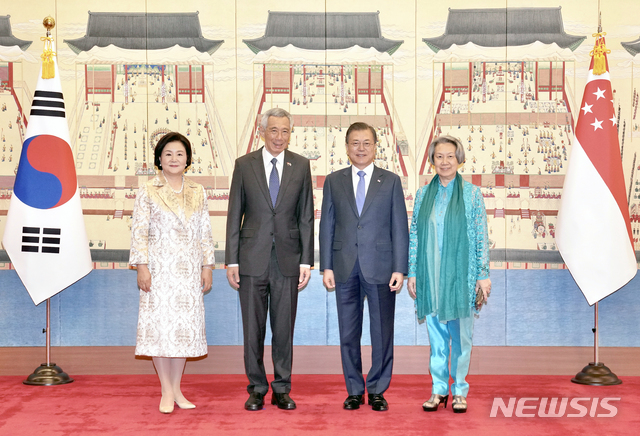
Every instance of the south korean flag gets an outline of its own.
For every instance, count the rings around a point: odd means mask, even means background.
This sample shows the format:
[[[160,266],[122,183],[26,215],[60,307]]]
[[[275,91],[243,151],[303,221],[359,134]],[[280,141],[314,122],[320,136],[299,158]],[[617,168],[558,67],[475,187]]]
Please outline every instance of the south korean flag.
[[[2,242],[20,278],[36,305],[56,294],[88,274],[93,269],[79,195],[73,155],[71,148],[64,101],[57,63],[55,63],[55,77],[50,79],[38,79],[17,172]]]

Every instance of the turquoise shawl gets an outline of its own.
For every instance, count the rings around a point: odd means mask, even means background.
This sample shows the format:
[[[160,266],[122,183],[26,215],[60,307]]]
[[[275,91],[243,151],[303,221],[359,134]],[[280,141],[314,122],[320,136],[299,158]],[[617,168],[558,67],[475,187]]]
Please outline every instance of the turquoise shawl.
[[[416,285],[416,302],[418,319],[423,319],[426,315],[437,314],[440,322],[469,317],[470,311],[468,275],[469,248],[463,191],[464,181],[458,172],[455,179],[449,183],[456,183],[444,219],[444,233],[442,253],[438,250],[435,210],[436,196],[440,182],[438,174],[433,178],[426,190],[417,220],[418,225],[417,229],[418,243]]]

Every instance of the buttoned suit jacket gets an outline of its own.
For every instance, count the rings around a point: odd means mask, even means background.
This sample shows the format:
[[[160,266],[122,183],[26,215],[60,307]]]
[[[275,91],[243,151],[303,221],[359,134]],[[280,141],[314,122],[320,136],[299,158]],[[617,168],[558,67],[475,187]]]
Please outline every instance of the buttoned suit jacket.
[[[265,272],[269,264],[271,249],[274,242],[280,271],[285,276],[298,276],[300,272],[300,264],[314,265],[314,220],[312,182],[309,160],[295,153],[285,150],[283,167],[279,191],[275,206],[272,203],[267,182],[261,148],[237,159],[235,165],[230,189],[227,220],[225,260],[225,264],[239,264],[239,275],[260,276]]]
[[[384,284],[389,282],[393,272],[408,273],[408,220],[402,187],[400,178],[395,174],[374,166],[361,215],[358,215],[354,192],[351,167],[334,172],[326,177],[323,190],[323,200],[320,227],[320,270],[332,269],[336,283],[345,283],[352,271],[357,258],[364,278],[369,284]]]

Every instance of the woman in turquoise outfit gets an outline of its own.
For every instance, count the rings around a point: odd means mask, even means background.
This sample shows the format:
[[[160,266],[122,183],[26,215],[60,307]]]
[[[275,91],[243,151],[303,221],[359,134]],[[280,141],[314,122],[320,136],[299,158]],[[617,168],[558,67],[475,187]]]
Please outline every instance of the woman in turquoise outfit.
[[[482,194],[479,188],[463,180],[457,169],[465,159],[464,149],[459,139],[445,135],[433,140],[428,149],[428,157],[437,174],[428,185],[422,187],[417,191],[410,233],[408,291],[415,300],[418,318],[426,320],[431,348],[430,371],[432,378],[432,395],[423,405],[424,411],[436,411],[441,403],[446,407],[449,396],[449,375],[454,380],[450,390],[453,397],[452,406],[454,412],[466,412],[469,386],[465,379],[469,369],[474,316],[477,312],[476,294],[481,292],[478,306],[489,297],[491,286],[489,275],[489,247],[486,212]],[[451,347],[451,357],[449,370],[449,351]]]

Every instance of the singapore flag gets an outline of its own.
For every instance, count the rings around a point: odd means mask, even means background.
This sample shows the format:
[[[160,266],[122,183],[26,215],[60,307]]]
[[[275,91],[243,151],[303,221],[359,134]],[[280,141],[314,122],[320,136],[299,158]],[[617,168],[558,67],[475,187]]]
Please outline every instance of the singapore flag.
[[[613,97],[603,37],[598,37],[593,53],[600,53],[600,64],[592,57],[590,69],[575,131],[575,138],[565,179],[561,204],[558,215],[556,242],[559,250],[570,272],[590,305],[611,294],[629,282],[635,276],[638,267],[634,250],[617,129],[617,119],[614,112]]]
[[[73,155],[71,149],[63,96],[57,65],[55,62],[55,77],[50,79],[38,79],[17,172],[2,242],[22,282],[36,305],[68,287],[92,271],[92,264],[79,195]]]

